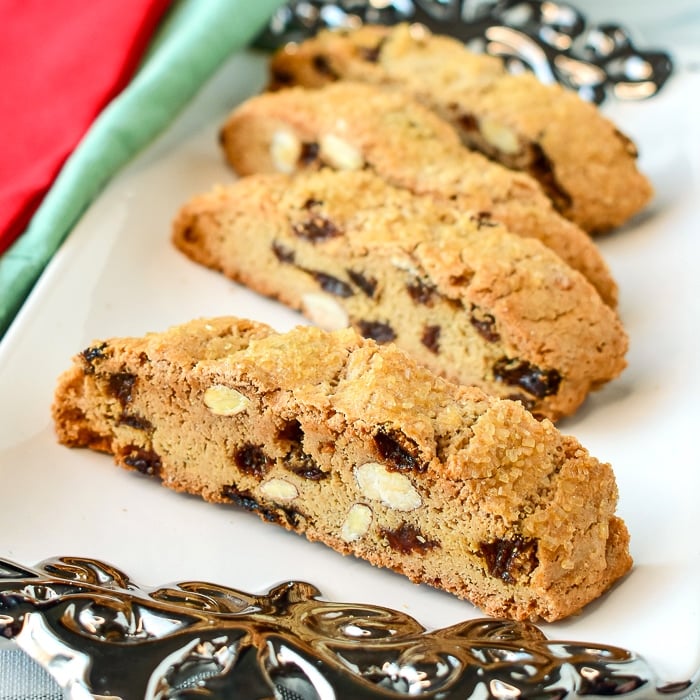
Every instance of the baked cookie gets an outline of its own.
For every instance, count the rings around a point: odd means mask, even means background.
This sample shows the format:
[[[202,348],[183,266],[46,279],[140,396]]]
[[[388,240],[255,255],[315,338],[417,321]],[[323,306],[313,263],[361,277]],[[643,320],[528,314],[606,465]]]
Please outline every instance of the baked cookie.
[[[394,27],[366,26],[351,32],[326,31],[298,45],[288,45],[271,58],[271,88],[294,85],[318,86],[340,79],[401,87],[453,124],[468,147],[477,149],[509,168],[525,171],[537,179],[560,212],[590,233],[604,232],[623,223],[649,203],[653,187],[636,166],[637,151],[633,143],[592,104],[557,84],[543,85],[532,73],[508,74],[499,59],[470,52],[459,40],[432,34],[422,26],[401,24]]]
[[[464,208],[503,223],[512,233],[539,239],[590,280],[607,303],[614,307],[617,297],[617,287],[599,250],[586,233],[556,212],[536,181],[527,175],[511,171],[479,154],[463,147],[454,129],[446,122],[405,94],[368,85],[341,82],[316,90],[297,88],[253,97],[232,112],[221,129],[221,140],[227,159],[238,173],[243,175],[260,172],[292,172],[324,166],[341,170],[371,169],[391,184],[458,204]]]
[[[119,338],[97,341],[81,353],[59,381],[52,410],[60,443],[112,453],[118,464],[159,479],[164,486],[215,502],[237,504],[272,522],[380,566],[470,600],[488,614],[509,618],[555,620],[576,612],[607,589],[631,567],[627,529],[615,514],[617,490],[612,469],[589,455],[574,438],[562,435],[550,421],[537,422],[519,403],[488,398],[480,390],[449,384],[419,366],[395,346],[380,346],[348,329],[330,333],[314,327],[300,327],[283,335],[255,322],[230,318],[197,321],[141,338]]]
[[[173,225],[173,243],[190,258],[305,313],[314,323],[330,330],[352,325],[360,334],[382,343],[393,341],[429,368],[455,382],[476,385],[495,395],[520,400],[536,414],[554,419],[573,413],[590,391],[618,375],[624,367],[628,339],[615,312],[605,305],[589,282],[538,241],[509,234],[503,227],[452,205],[391,186],[370,171],[320,171],[289,176],[280,174],[249,176],[196,198],[183,206]]]

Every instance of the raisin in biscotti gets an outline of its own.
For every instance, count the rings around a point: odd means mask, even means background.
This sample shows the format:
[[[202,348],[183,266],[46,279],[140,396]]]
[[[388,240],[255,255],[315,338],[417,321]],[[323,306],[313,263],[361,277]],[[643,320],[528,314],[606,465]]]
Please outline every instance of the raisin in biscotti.
[[[431,34],[424,27],[403,25],[392,27],[367,26],[348,32],[326,31],[299,45],[285,47],[271,61],[271,88],[296,84],[316,87],[340,79],[399,86],[452,123],[458,130],[465,144],[514,169],[525,171],[538,179],[560,212],[591,233],[609,230],[628,220],[648,203],[653,191],[648,180],[637,168],[635,145],[592,104],[585,102],[575,93],[556,84],[544,85],[531,73],[509,75],[497,58],[473,54],[455,39]]]
[[[337,83],[318,90],[298,88],[253,97],[231,113],[220,132],[227,159],[240,175],[262,172],[289,172],[326,167],[342,170],[370,169],[394,185],[449,201],[503,223],[512,233],[539,239],[570,265],[586,276],[610,305],[614,306],[617,298],[617,287],[599,250],[587,234],[555,211],[535,180],[522,173],[515,173],[462,146],[456,133],[446,122],[408,96],[368,85]]]
[[[454,382],[478,385],[497,396],[519,399],[536,414],[555,419],[573,413],[590,390],[617,376],[624,368],[627,337],[615,312],[604,304],[588,281],[537,240],[522,238],[453,206],[391,186],[371,172],[340,172],[324,170],[292,176],[277,174],[250,176],[196,198],[181,208],[173,227],[174,244],[192,259],[303,312],[318,325],[330,330],[351,325],[361,334],[381,342],[394,341],[423,364]]]
[[[468,599],[489,614],[514,618],[554,620],[574,613],[603,592],[631,567],[627,529],[615,514],[617,490],[612,469],[589,455],[574,438],[562,435],[550,421],[537,422],[519,403],[490,398],[475,388],[461,387],[441,380],[393,346],[380,346],[348,329],[332,332],[305,326],[280,335],[260,323],[231,318],[200,320],[141,338],[115,338],[96,342],[76,357],[73,365],[59,380],[53,410],[58,437],[63,444],[111,452],[119,464],[159,478],[166,487],[199,495],[212,502],[238,504],[277,524],[349,554]]]

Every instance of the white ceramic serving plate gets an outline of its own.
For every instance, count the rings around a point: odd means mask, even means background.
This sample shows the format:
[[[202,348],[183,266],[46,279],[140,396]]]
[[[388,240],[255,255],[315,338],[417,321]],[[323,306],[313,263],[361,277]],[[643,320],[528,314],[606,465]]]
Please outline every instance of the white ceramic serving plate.
[[[217,130],[228,109],[263,85],[262,58],[246,53],[230,60],[165,134],[116,178],[84,216],[46,271],[0,346],[0,556],[30,565],[52,556],[71,555],[100,558],[122,569],[145,586],[196,578],[256,593],[287,579],[307,580],[319,587],[327,599],[389,606],[408,613],[428,627],[440,627],[482,615],[469,604],[329,550],[232,507],[219,507],[163,489],[155,481],[116,468],[108,456],[60,447],[55,441],[49,412],[56,377],[69,366],[70,358],[96,338],[141,334],[202,316],[233,314],[264,320],[282,331],[304,321],[300,316],[188,261],[170,245],[170,222],[180,204],[192,195],[233,177],[225,166],[217,144]],[[700,192],[700,74],[677,74],[658,97],[646,102],[609,104],[604,108],[641,147],[641,168],[652,178],[658,194],[649,209],[632,224],[599,241],[622,291],[620,311],[631,338],[629,366],[621,378],[590,398],[578,415],[559,426],[574,435],[596,456],[614,465],[621,495],[619,509],[631,531],[635,568],[626,579],[575,619],[541,627],[548,637],[622,646],[642,654],[664,681],[687,680],[700,665],[700,459],[698,451],[700,380],[697,340],[700,329],[700,216],[696,205]]]

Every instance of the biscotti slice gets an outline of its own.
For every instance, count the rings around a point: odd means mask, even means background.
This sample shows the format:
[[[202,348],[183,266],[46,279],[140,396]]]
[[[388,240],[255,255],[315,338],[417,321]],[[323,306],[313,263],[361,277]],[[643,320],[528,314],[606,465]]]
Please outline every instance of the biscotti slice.
[[[586,233],[556,212],[536,181],[527,175],[513,172],[462,146],[456,133],[449,124],[405,94],[368,85],[341,82],[316,90],[297,88],[253,97],[232,112],[221,130],[221,140],[227,159],[240,175],[262,172],[293,172],[322,166],[340,170],[371,169],[393,185],[452,202],[500,222],[515,234],[539,239],[590,280],[607,303],[614,307],[617,297],[617,287],[599,250]]]
[[[53,410],[58,438],[63,444],[112,452],[118,464],[158,478],[168,488],[196,494],[211,502],[239,504],[271,522],[320,541],[344,554],[351,554],[469,600],[491,615],[514,618],[555,620],[576,612],[607,589],[631,567],[626,526],[615,514],[617,491],[612,469],[589,455],[574,438],[562,435],[549,421],[538,422],[519,403],[489,398],[479,390],[447,383],[419,366],[395,346],[380,346],[348,329],[332,332],[305,326],[280,335],[263,325],[233,318],[201,320],[141,338],[119,338],[97,341],[77,356],[72,367],[59,379]]]
[[[536,414],[554,419],[573,413],[590,391],[618,375],[624,367],[627,337],[615,312],[604,304],[591,284],[538,241],[514,236],[500,226],[448,204],[392,186],[371,172],[322,170],[289,176],[280,174],[249,176],[184,204],[173,225],[173,243],[190,258],[305,313],[314,323],[330,330],[352,325],[362,335],[383,342],[393,341],[429,368],[457,383],[474,384],[500,397],[517,398]]]
[[[475,54],[454,38],[432,34],[422,26],[401,24],[394,27],[366,26],[354,31],[338,32],[326,31],[300,44],[282,48],[271,60],[271,87],[296,85],[318,86],[340,79],[401,87],[456,126],[464,142],[510,168],[526,171],[539,181],[559,211],[591,233],[609,230],[623,223],[649,203],[653,190],[647,178],[637,169],[637,148],[596,106],[581,99],[576,93],[557,84],[544,85],[532,73],[508,74],[499,59]]]

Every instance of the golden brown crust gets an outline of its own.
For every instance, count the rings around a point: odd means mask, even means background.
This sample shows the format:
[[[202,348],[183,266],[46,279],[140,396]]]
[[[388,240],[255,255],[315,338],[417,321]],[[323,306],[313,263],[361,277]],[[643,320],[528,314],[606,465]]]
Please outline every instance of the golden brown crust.
[[[540,240],[591,281],[606,302],[614,307],[617,299],[617,287],[600,252],[585,232],[556,212],[536,181],[527,175],[511,171],[462,146],[456,133],[445,121],[401,92],[384,90],[373,86],[341,82],[316,90],[298,88],[255,96],[233,111],[222,128],[221,139],[227,159],[238,173],[292,172],[324,166],[341,169],[371,169],[391,184],[447,201],[500,222],[515,234]]]
[[[280,50],[271,60],[271,87],[298,85],[317,87],[341,79],[402,88],[453,124],[469,147],[478,149],[510,168],[526,171],[538,179],[559,210],[585,230],[594,233],[617,227],[643,208],[654,194],[648,179],[637,170],[635,146],[595,106],[580,99],[578,95],[557,85],[543,85],[531,74],[508,75],[496,58],[472,54],[458,40],[431,34],[423,29],[402,24],[394,27],[364,27],[356,32],[323,32],[299,45],[290,45]]]
[[[264,519],[323,542],[337,550],[401,572],[414,581],[436,586],[472,601],[486,613],[518,619],[557,619],[574,613],[609,587],[631,567],[626,528],[615,515],[617,492],[611,467],[592,458],[573,438],[563,436],[549,421],[538,422],[517,403],[492,399],[476,389],[456,386],[434,376],[393,346],[379,346],[347,329],[331,333],[307,326],[279,335],[264,325],[232,318],[200,320],[142,338],[115,338],[96,342],[76,357],[73,366],[60,378],[52,411],[59,440],[66,445],[91,447],[111,452],[120,465],[160,478],[165,486],[199,495],[210,501],[243,505]]]
[[[590,391],[619,375],[626,363],[627,337],[615,312],[605,305],[590,284],[538,241],[512,235],[502,227],[427,196],[421,197],[391,186],[369,171],[343,172],[325,170],[288,176],[279,174],[250,176],[192,200],[182,208],[174,225],[173,243],[192,259],[303,312],[318,325],[328,329],[352,326],[361,334],[381,342],[395,342],[425,366],[457,383],[474,384],[501,398],[518,398],[534,413],[554,420],[575,412]]]

